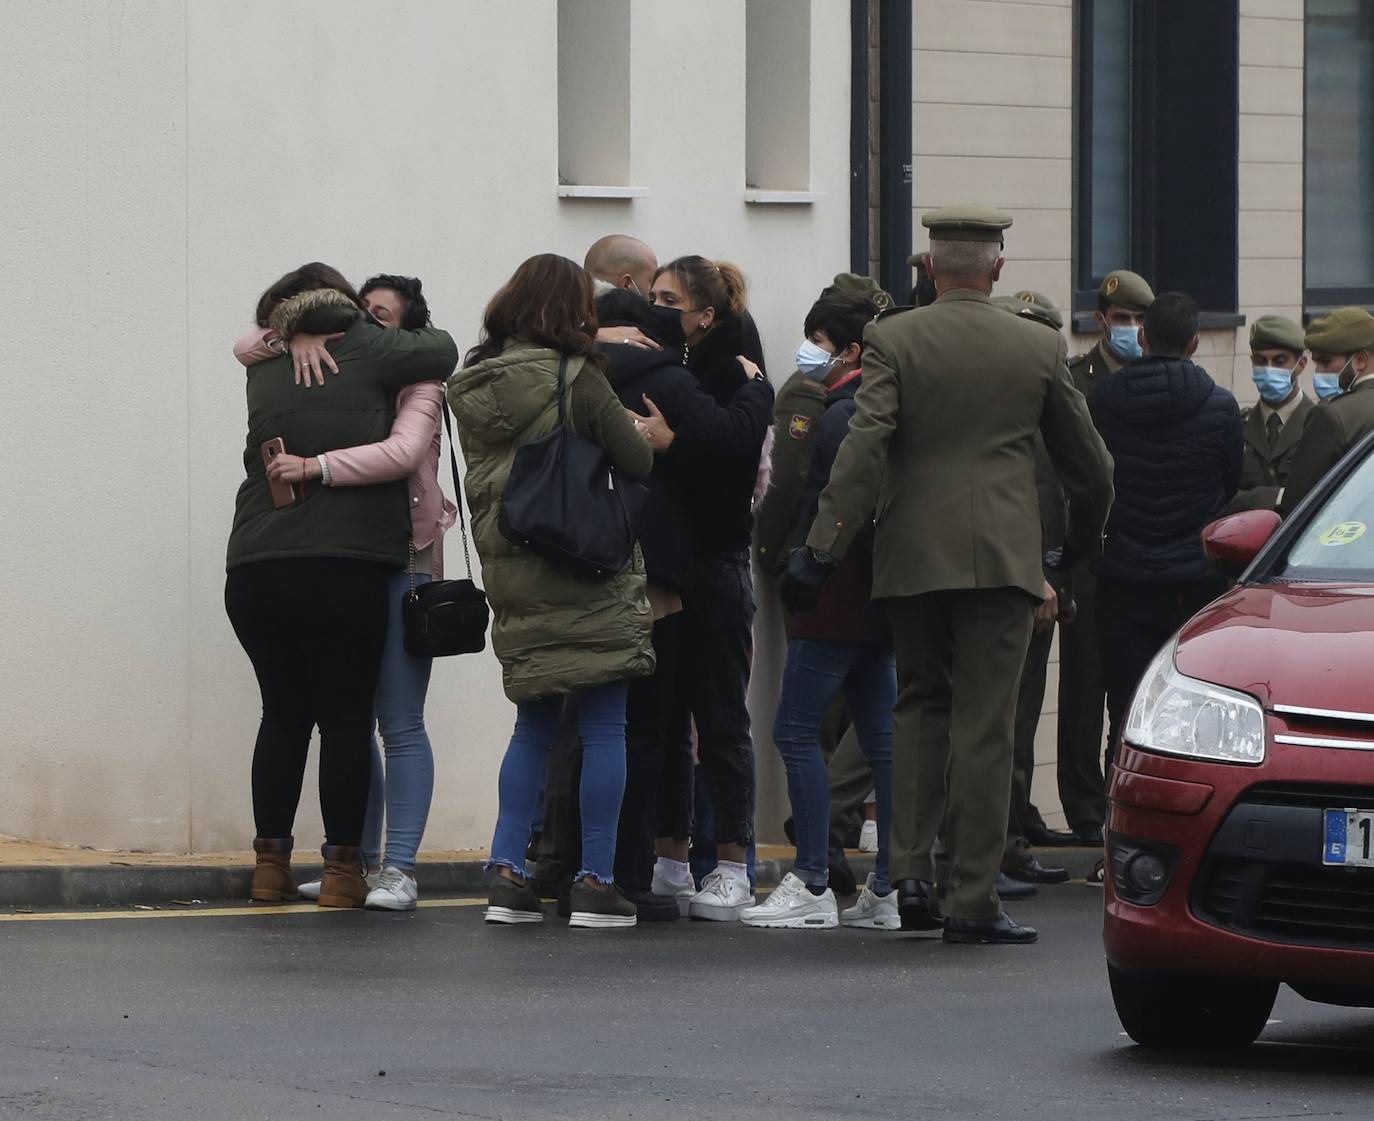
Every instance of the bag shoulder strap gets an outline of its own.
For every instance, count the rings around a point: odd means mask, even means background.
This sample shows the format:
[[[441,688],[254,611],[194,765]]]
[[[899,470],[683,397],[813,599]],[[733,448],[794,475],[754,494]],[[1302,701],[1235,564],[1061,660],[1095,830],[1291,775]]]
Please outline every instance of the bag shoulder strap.
[[[464,554],[465,566],[468,579],[472,581],[472,569],[466,521],[464,496],[460,480],[456,456],[456,442],[454,437],[450,410],[446,396],[441,404],[444,422],[448,435],[448,449],[454,490]]]

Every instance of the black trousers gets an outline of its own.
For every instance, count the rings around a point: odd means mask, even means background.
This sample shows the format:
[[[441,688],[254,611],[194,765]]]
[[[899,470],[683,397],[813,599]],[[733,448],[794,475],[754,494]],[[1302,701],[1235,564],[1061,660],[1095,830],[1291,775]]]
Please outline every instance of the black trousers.
[[[731,554],[702,556],[695,559],[690,584],[683,594],[682,684],[697,731],[697,754],[713,809],[716,843],[750,845],[754,838],[755,769],[747,695],[752,659],[752,630],[755,606],[748,551]],[[670,742],[659,792],[658,835],[684,839],[692,834],[692,778],[690,741]]]
[[[1170,582],[1127,581],[1098,577],[1096,597],[1096,619],[1100,659],[1106,692],[1109,722],[1108,771],[1135,688],[1152,658],[1189,617],[1227,590],[1225,578]]]
[[[361,840],[371,768],[370,740],[374,698],[388,623],[388,580],[393,569],[384,564],[340,558],[299,558],[248,563],[231,569],[224,585],[228,617],[255,670],[262,699],[262,715],[252,762],[252,792],[257,836],[265,838],[291,837],[313,728],[320,728],[319,793],[327,843],[355,847]]]

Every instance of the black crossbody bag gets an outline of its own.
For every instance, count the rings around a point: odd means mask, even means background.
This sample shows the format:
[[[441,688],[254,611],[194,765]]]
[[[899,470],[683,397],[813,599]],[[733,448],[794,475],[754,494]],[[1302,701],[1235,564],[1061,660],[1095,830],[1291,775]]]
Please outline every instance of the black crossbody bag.
[[[412,656],[430,658],[479,652],[484,649],[490,611],[485,593],[473,581],[463,497],[454,447],[453,432],[447,402],[441,404],[449,441],[449,454],[467,575],[463,580],[436,580],[418,586],[415,576],[416,553],[413,538],[409,542],[410,587],[403,597],[404,648]]]
[[[606,579],[626,569],[633,554],[635,538],[625,504],[607,454],[599,445],[572,431],[567,425],[565,376],[567,357],[560,360],[557,385],[558,425],[548,433],[517,448],[504,491],[497,527],[506,539],[570,573],[589,579]]]

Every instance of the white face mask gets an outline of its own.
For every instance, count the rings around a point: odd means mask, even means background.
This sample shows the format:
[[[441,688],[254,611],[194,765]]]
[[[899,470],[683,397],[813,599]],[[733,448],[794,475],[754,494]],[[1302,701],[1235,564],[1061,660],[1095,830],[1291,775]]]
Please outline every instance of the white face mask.
[[[817,381],[822,380],[827,376],[837,360],[837,356],[826,351],[821,347],[807,339],[802,342],[796,353],[796,367],[804,376]]]

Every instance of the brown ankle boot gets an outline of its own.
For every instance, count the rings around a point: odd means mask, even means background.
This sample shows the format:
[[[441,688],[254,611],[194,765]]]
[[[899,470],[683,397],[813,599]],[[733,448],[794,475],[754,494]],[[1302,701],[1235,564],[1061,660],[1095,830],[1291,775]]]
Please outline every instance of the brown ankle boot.
[[[290,861],[293,844],[293,837],[281,838],[255,838],[254,843],[256,862],[250,890],[250,900],[276,902],[299,899],[299,892],[290,871]]]
[[[361,908],[364,904],[369,890],[365,880],[360,848],[355,846],[344,846],[325,844],[321,850],[324,863],[324,873],[318,902],[321,907],[350,908]]]

